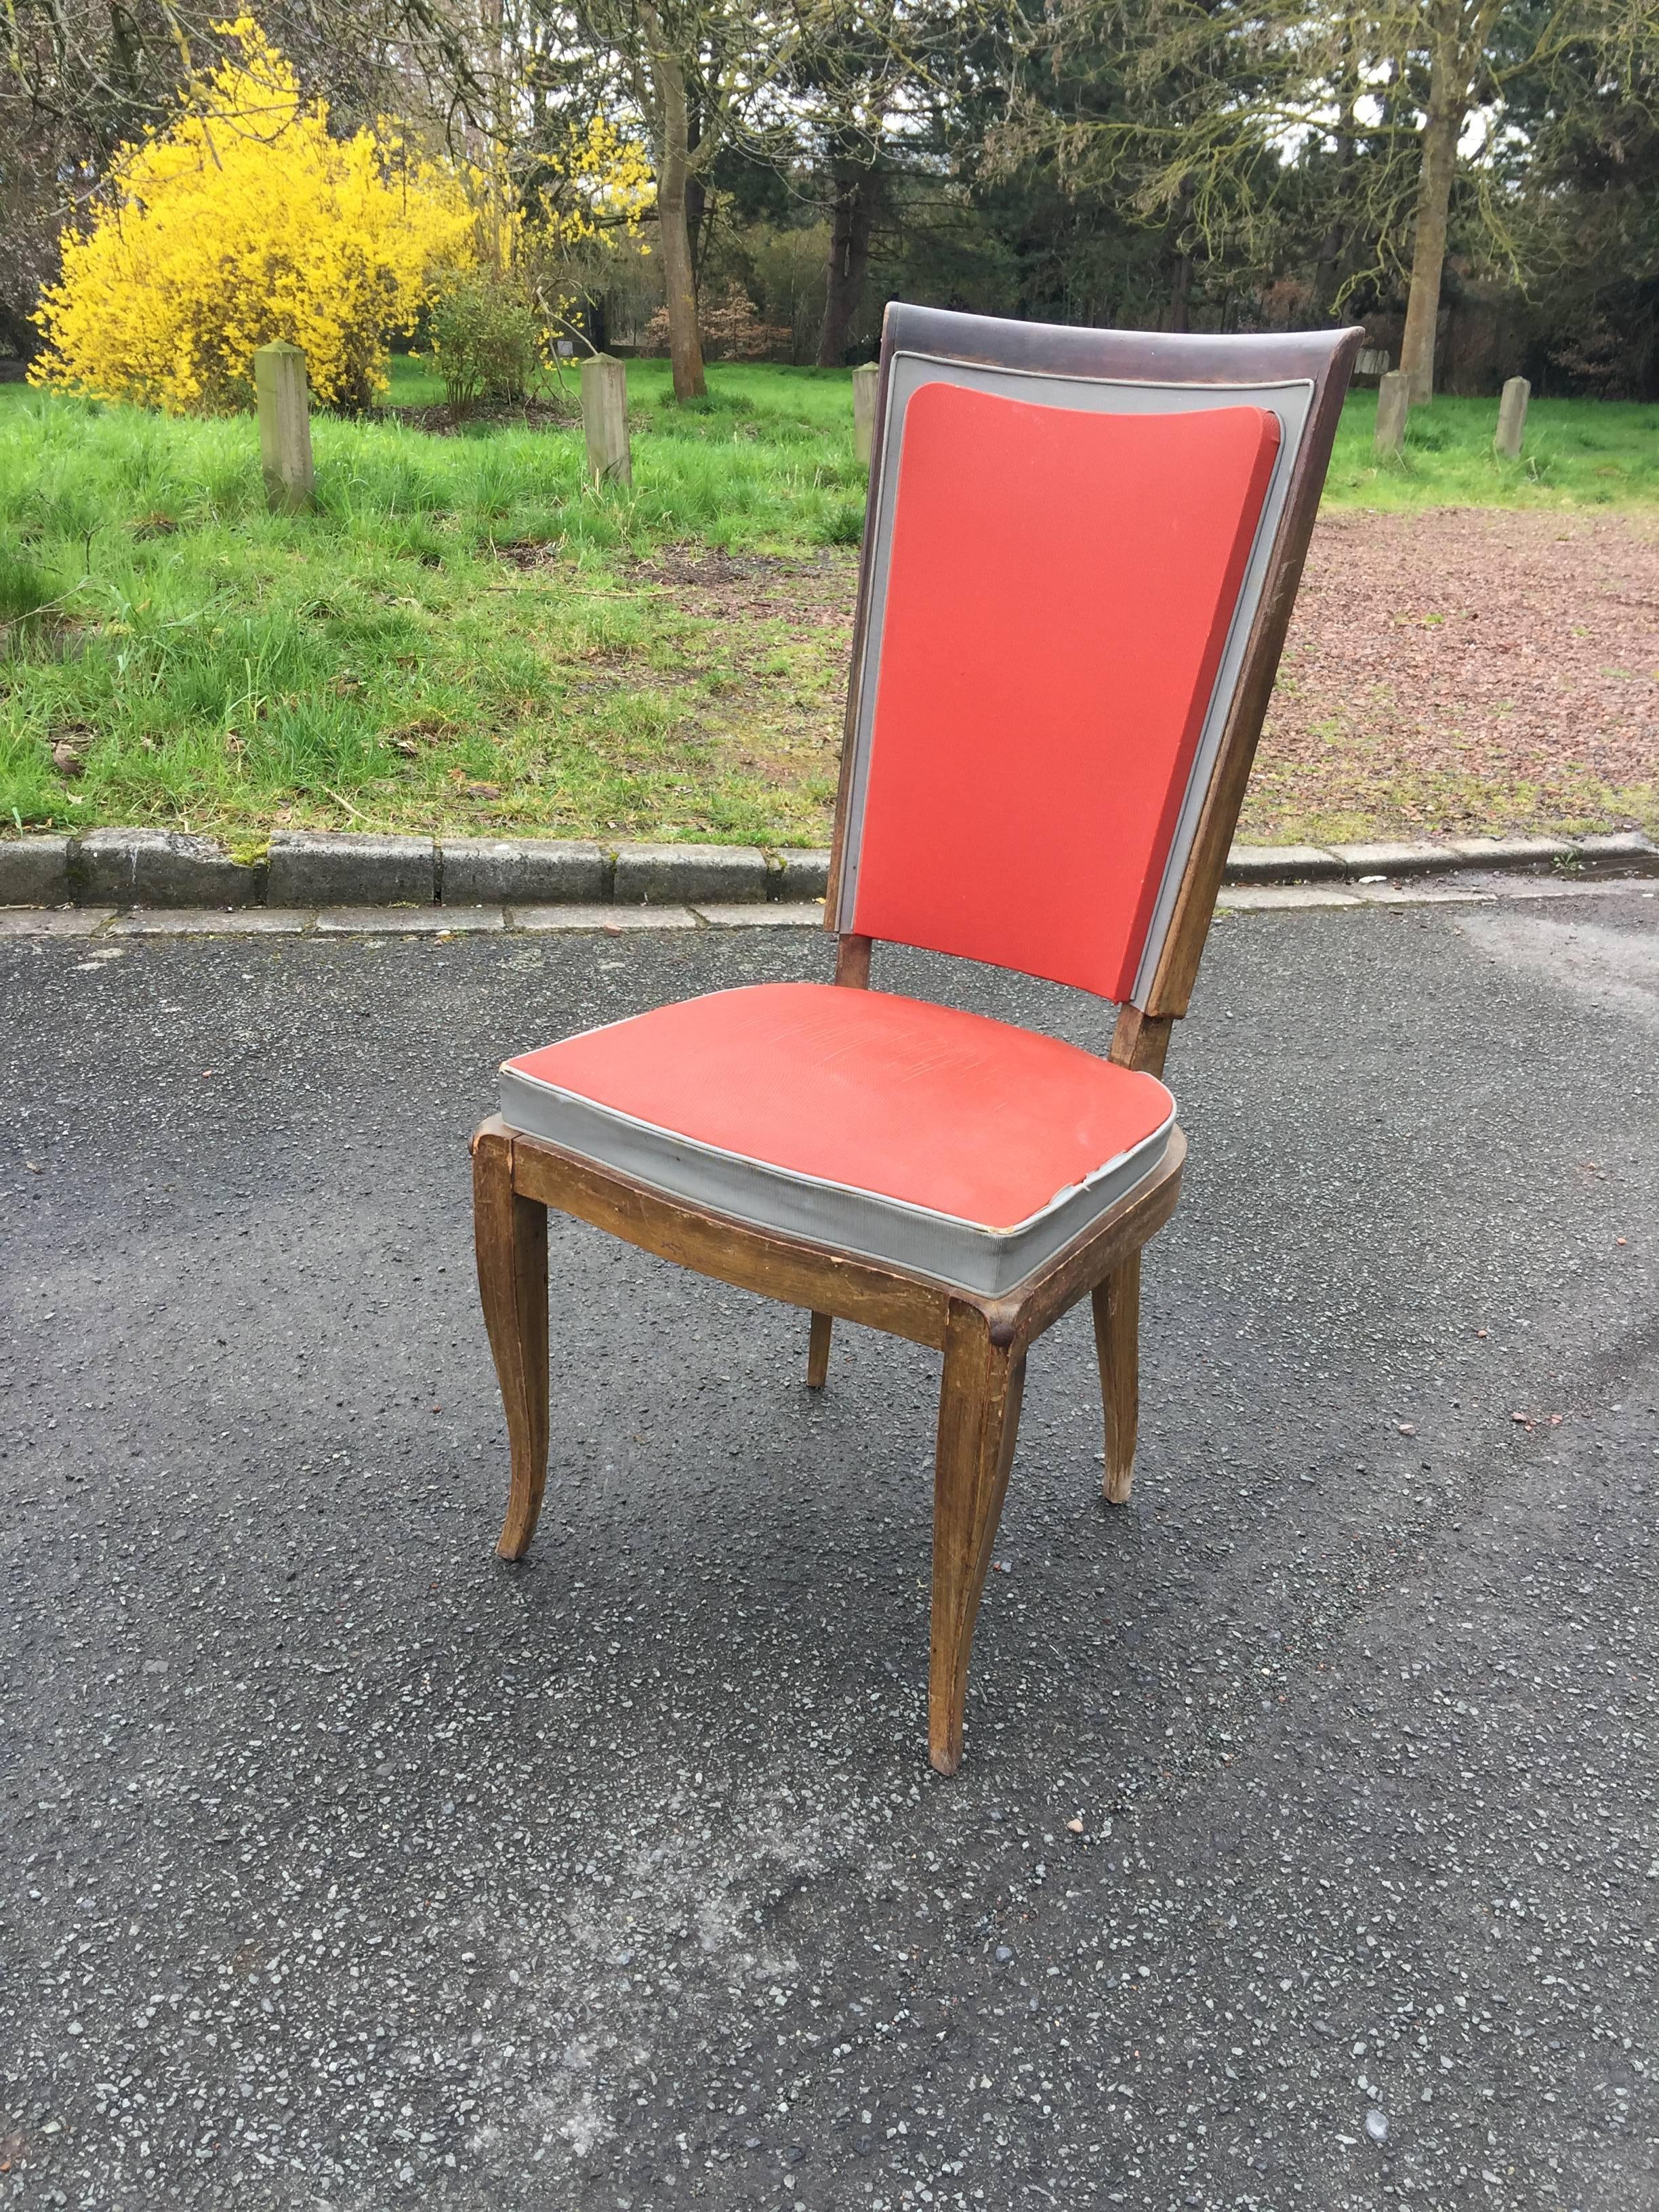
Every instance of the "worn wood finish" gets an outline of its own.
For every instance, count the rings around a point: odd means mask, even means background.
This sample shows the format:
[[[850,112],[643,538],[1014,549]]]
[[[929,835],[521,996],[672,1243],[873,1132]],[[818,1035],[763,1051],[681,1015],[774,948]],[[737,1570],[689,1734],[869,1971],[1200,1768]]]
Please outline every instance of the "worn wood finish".
[[[868,363],[854,368],[852,377],[853,413],[855,460],[867,470],[871,466],[874,436],[878,370],[875,363]]]
[[[839,986],[857,988],[868,988],[872,952],[872,939],[866,936],[843,933],[837,940],[835,981]]]
[[[582,361],[580,374],[580,402],[584,428],[587,476],[597,484],[632,485],[631,453],[628,421],[626,366],[623,360],[600,354]]]
[[[1133,1004],[1121,1008],[1109,1055],[1115,1064],[1161,1078],[1173,1029],[1170,1017],[1150,1018]]]
[[[1375,458],[1384,460],[1401,459],[1411,404],[1411,376],[1403,369],[1383,374],[1379,387],[1373,442]]]
[[[1133,1252],[1138,1250],[1173,1216],[1178,1199],[1187,1147],[1179,1127],[1171,1131],[1168,1150],[1158,1170],[1126,1200],[1034,1273],[1006,1300],[985,1303],[988,1314],[1008,1328],[1019,1345],[1028,1346]]]
[[[514,1492],[501,1550],[518,1557],[534,1528],[548,1447],[544,1209],[552,1206],[665,1259],[811,1311],[808,1384],[820,1388],[826,1376],[835,1317],[859,1322],[944,1351],[936,1475],[929,1741],[933,1765],[948,1775],[960,1764],[969,1653],[1013,1455],[1026,1355],[1040,1333],[1085,1296],[1092,1298],[1106,1431],[1106,1495],[1120,1502],[1130,1496],[1137,1421],[1139,1251],[1175,1211],[1187,1146],[1177,1128],[1156,1172],[1005,1297],[978,1299],[904,1270],[753,1227],[687,1204],[492,1120],[477,1138],[479,1277],[513,1442]],[[1118,1065],[1161,1074],[1174,1021],[1186,1012],[1296,594],[1341,402],[1362,334],[1358,330],[1241,338],[1100,331],[1007,323],[898,306],[885,319],[872,441],[880,453],[891,358],[901,349],[1047,373],[1133,381],[1226,385],[1310,380],[1313,404],[1172,921],[1145,1000],[1120,1010],[1110,1054]],[[825,921],[836,928],[847,842],[858,703],[867,636],[876,498],[870,499],[860,579],[847,720]],[[867,988],[872,947],[868,937],[839,934],[836,981]]]
[[[953,1316],[976,1313],[988,1343],[1017,1364],[1043,1330],[1118,1268],[1170,1218],[1181,1188],[1187,1138],[1176,1127],[1159,1169],[1005,1298],[975,1298],[919,1275],[702,1212],[537,1138],[513,1131],[494,1116],[473,1136],[473,1205],[477,1237],[477,1279],[514,1453],[514,1487],[498,1550],[504,1559],[522,1559],[541,1509],[549,1434],[549,1342],[546,1339],[546,1208],[550,1206],[677,1264],[811,1313],[806,1382],[817,1388],[830,1361],[830,1318],[836,1316],[944,1350]]]
[[[876,529],[878,504],[872,471],[861,544],[848,691],[824,906],[825,926],[833,928],[839,912],[856,741],[861,670],[868,630],[868,615],[872,581],[872,549]],[[887,403],[890,329],[893,311],[890,306],[884,317],[873,418],[871,428],[872,454],[882,453]]]
[[[511,1132],[496,1116],[482,1126],[475,1146],[493,1134],[511,1139],[514,1182],[518,1192],[697,1272],[785,1303],[872,1327],[938,1349],[944,1345],[947,1309],[954,1303],[976,1304],[993,1324],[1030,1343],[1166,1223],[1175,1211],[1186,1153],[1184,1133],[1176,1127],[1158,1170],[1004,1297],[981,1300],[919,1274],[744,1224],[690,1206],[537,1138]]]
[[[868,988],[872,941],[866,936],[842,933],[837,938],[835,980],[837,986],[855,988]],[[822,1388],[826,1383],[834,1320],[830,1314],[813,1313],[809,1345],[808,1388]]]
[[[511,1560],[521,1558],[534,1532],[544,1490],[550,1437],[550,1393],[546,1206],[514,1188],[515,1138],[501,1126],[485,1126],[473,1143],[475,1243],[481,1300],[502,1396],[510,1446],[511,1486],[507,1511],[497,1546],[498,1556]]]
[[[1337,356],[1348,364],[1364,338],[1359,327],[1256,334],[1174,333],[1007,320],[896,301],[885,310],[881,350],[884,393],[892,355],[898,350],[930,354],[995,368],[1108,380],[1218,386],[1319,379]]]
[[[1146,1012],[1155,1017],[1181,1018],[1188,1010],[1276,675],[1324,483],[1331,447],[1363,332],[1358,329],[1315,334],[1294,341],[1304,366],[1278,373],[1310,375],[1316,387],[1313,406],[1291,474],[1283,516],[1170,926],[1146,998]]]
[[[943,1775],[953,1775],[961,1763],[967,1674],[971,1644],[1014,1453],[1026,1360],[978,1305],[952,1302],[947,1326],[936,1452],[929,1691],[929,1754],[932,1765]]]
[[[1139,1413],[1139,1359],[1140,1250],[1139,1247],[1091,1290],[1093,1321],[1102,1389],[1104,1431],[1103,1496],[1109,1504],[1127,1504],[1132,1493]],[[1116,1063],[1162,1078],[1173,1027],[1172,1017],[1150,1017],[1131,1005],[1121,1010],[1110,1054]]]
[[[1519,459],[1522,450],[1531,386],[1527,379],[1518,376],[1508,380],[1502,387],[1497,428],[1494,438],[1494,451],[1501,459]]]
[[[833,1331],[833,1316],[826,1312],[814,1311],[811,1315],[808,1357],[807,1388],[820,1390],[827,1383]]]
[[[307,358],[301,348],[281,340],[254,349],[252,356],[262,468],[269,507],[277,513],[298,513],[314,502],[314,467],[309,410],[310,403]]]
[[[514,1143],[514,1174],[520,1192],[693,1271],[796,1306],[860,1322],[935,1348],[943,1344],[947,1291],[923,1279],[784,1235],[768,1232],[679,1201],[618,1173],[538,1139],[519,1134]]]
[[[1092,1290],[1092,1310],[1104,1416],[1104,1495],[1109,1503],[1126,1504],[1131,1497],[1138,1427],[1140,1254],[1138,1249]]]

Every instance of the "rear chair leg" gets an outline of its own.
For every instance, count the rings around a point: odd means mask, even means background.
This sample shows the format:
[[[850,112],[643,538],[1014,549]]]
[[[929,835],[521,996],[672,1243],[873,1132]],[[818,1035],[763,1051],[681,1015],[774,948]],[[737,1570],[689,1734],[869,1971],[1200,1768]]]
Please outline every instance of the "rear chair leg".
[[[1138,1425],[1138,1378],[1140,1255],[1137,1251],[1094,1289],[1091,1298],[1103,1404],[1105,1446],[1103,1492],[1109,1504],[1126,1504],[1131,1498]]]
[[[511,1138],[501,1132],[481,1133],[474,1144],[475,1239],[480,1295],[503,1401],[511,1450],[511,1491],[506,1518],[496,1547],[499,1558],[513,1561],[522,1557],[534,1533],[544,1490],[550,1435],[550,1395],[546,1207],[519,1195],[513,1188]]]
[[[827,1382],[833,1325],[833,1316],[814,1310],[811,1316],[808,1356],[807,1388],[820,1390]]]
[[[955,1774],[961,1762],[967,1673],[972,1639],[1008,1480],[1016,1438],[1025,1367],[1024,1354],[1014,1358],[1007,1343],[994,1343],[986,1316],[976,1307],[952,1304],[947,1323],[936,1460],[929,1702],[929,1754],[932,1765],[943,1775]]]

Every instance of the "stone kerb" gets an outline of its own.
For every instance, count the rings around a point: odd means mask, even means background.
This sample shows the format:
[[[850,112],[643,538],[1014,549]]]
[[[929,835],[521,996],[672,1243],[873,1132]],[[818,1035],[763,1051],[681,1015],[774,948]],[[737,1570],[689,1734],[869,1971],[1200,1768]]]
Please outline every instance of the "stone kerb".
[[[261,863],[243,863],[228,855],[213,839],[148,828],[96,830],[78,841],[68,863],[75,897],[94,904],[239,907],[263,903],[265,897],[266,867]]]
[[[617,903],[684,903],[696,898],[729,903],[766,899],[768,872],[765,857],[758,848],[665,844],[639,844],[618,848],[615,863],[614,896]]]
[[[278,832],[271,837],[269,851],[269,903],[284,907],[434,903],[437,896],[437,849],[431,838],[355,833]]]
[[[27,836],[15,840],[0,840],[0,905],[54,906],[71,901],[74,889],[70,872],[70,838],[59,836]]]
[[[595,843],[578,841],[447,838],[438,847],[438,895],[446,904],[599,902],[611,898],[614,857]]]
[[[0,907],[96,906],[114,908],[423,909],[454,913],[507,906],[532,911],[805,906],[825,896],[830,855],[826,851],[663,843],[603,846],[593,841],[522,838],[463,838],[283,830],[273,835],[263,858],[237,859],[210,837],[141,827],[0,838]],[[1461,871],[1659,875],[1659,845],[1638,830],[1571,839],[1521,836],[1231,848],[1225,878],[1233,887],[1377,883]]]

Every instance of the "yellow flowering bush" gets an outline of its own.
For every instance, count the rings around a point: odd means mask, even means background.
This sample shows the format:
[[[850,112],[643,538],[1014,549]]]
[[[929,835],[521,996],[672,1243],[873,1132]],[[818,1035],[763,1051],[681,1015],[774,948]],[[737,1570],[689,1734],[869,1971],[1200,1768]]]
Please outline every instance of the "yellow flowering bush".
[[[562,145],[540,155],[538,163],[544,173],[537,189],[538,219],[544,226],[556,226],[565,242],[573,243],[595,236],[601,223],[622,226],[630,236],[655,204],[655,188],[647,150],[606,118],[596,115],[585,125],[570,123]]]
[[[328,135],[326,102],[303,100],[295,72],[250,17],[216,26],[230,48],[210,77],[187,94],[173,126],[119,150],[109,192],[86,230],[64,236],[61,283],[46,291],[36,318],[49,343],[29,372],[33,380],[183,414],[231,411],[252,404],[253,349],[276,339],[304,349],[312,389],[324,405],[361,408],[385,386],[387,336],[413,325],[438,265],[463,266],[472,258],[477,219],[470,176],[419,158],[388,126],[341,140]]]

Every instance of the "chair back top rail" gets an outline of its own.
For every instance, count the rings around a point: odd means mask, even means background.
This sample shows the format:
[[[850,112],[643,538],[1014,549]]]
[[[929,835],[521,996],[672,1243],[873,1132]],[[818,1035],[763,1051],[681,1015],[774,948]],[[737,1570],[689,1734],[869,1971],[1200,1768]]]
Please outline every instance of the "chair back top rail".
[[[826,925],[846,936],[907,942],[1082,987],[1160,1020],[1185,1012],[1283,644],[1360,331],[1236,337],[1106,331],[1014,322],[894,304],[886,313]]]

